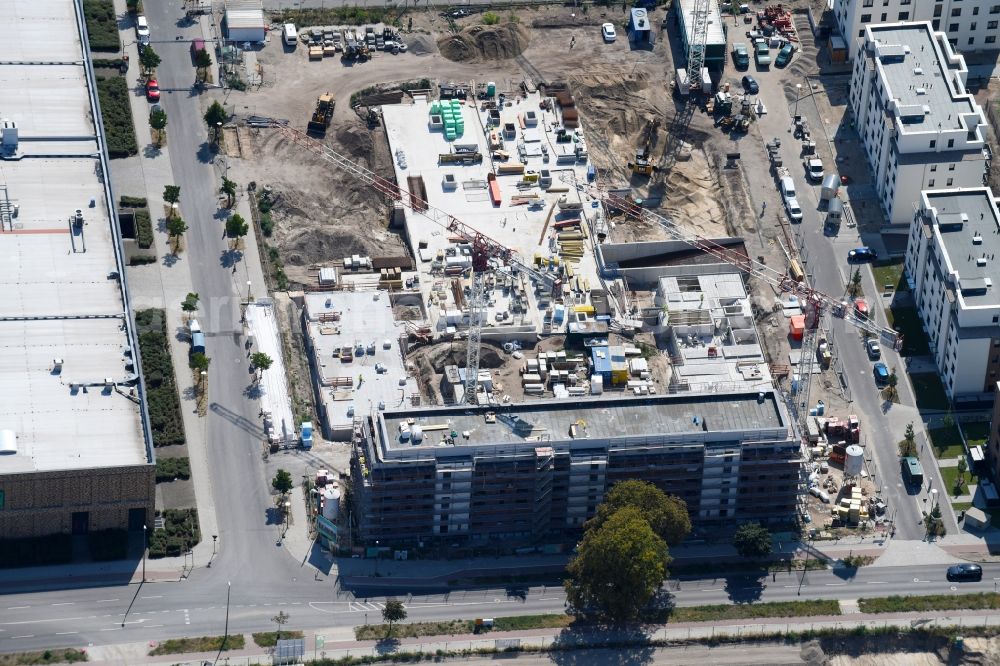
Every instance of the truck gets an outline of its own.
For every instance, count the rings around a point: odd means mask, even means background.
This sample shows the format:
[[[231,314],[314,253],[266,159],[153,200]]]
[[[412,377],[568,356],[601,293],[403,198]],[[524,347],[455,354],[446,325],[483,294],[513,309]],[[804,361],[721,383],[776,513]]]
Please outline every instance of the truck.
[[[923,479],[923,471],[921,463],[917,458],[908,456],[901,459],[901,465],[904,479],[908,484],[916,487],[922,485]]]
[[[755,42],[755,56],[758,67],[764,69],[769,68],[771,61],[768,44],[762,39]]]
[[[822,160],[817,158],[805,159],[803,163],[807,177],[811,182],[820,183],[824,180],[824,170]]]
[[[204,334],[197,319],[192,319],[189,323],[189,330],[191,346],[190,353],[192,355],[199,353],[205,354],[205,341]]]
[[[750,62],[748,49],[745,43],[735,43],[732,52],[734,63],[737,69],[741,70],[748,69]]]

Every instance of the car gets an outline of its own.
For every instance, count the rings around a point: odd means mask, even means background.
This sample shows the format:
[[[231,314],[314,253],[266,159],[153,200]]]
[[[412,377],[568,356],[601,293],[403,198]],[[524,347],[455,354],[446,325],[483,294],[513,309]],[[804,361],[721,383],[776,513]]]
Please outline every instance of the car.
[[[158,103],[153,103],[150,107],[150,114],[156,113],[162,111],[162,106]]]
[[[150,41],[150,31],[147,19],[143,15],[139,15],[136,20],[136,29],[137,41],[142,45],[148,45]]]
[[[983,574],[981,566],[977,564],[967,563],[952,565],[947,570],[947,579],[950,581],[981,581]]]
[[[804,164],[806,173],[809,180],[816,183],[822,182],[825,174],[822,160],[817,158],[805,160]]]
[[[877,385],[884,385],[888,383],[889,376],[890,374],[885,363],[879,362],[873,366],[873,374]]]
[[[795,196],[785,198],[784,201],[789,217],[793,222],[800,222],[803,218],[802,210]]]
[[[146,83],[145,90],[147,99],[152,102],[157,102],[160,98],[160,91],[157,80],[151,77]]]
[[[866,350],[869,356],[873,359],[879,359],[881,355],[881,352],[879,344],[877,340],[873,338],[867,340],[866,345]]]
[[[768,44],[765,41],[761,40],[755,43],[755,57],[759,68],[764,69],[769,68],[771,61]]]
[[[748,92],[752,94],[759,94],[759,85],[755,78],[749,75],[745,75],[742,79],[742,84],[744,89]]]
[[[603,23],[601,29],[602,37],[606,43],[610,43],[615,41],[617,36],[614,25],[611,23]]]
[[[778,67],[784,67],[789,63],[794,52],[794,48],[792,44],[789,43],[784,45],[780,50],[775,60],[775,65]]]
[[[750,61],[748,49],[745,43],[735,43],[732,52],[734,63],[737,69],[748,69]]]
[[[876,251],[869,247],[865,246],[850,250],[848,254],[848,261],[851,262],[874,261],[878,256]]]

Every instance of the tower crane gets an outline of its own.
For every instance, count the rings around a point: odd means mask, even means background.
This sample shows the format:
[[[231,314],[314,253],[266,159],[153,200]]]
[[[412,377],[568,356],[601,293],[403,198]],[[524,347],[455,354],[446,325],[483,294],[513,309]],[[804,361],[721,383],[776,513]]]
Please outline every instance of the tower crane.
[[[687,35],[688,41],[686,78],[684,84],[690,89],[701,85],[701,71],[704,65],[704,59],[707,42],[710,6],[709,0],[695,0],[691,16],[691,32]]]
[[[582,192],[601,202],[606,210],[619,210],[628,216],[647,223],[659,225],[670,238],[683,242],[737,268],[751,277],[761,280],[782,292],[799,297],[806,319],[806,329],[803,336],[802,353],[800,360],[800,371],[806,373],[800,380],[795,407],[800,424],[804,427],[808,414],[809,390],[819,325],[824,312],[830,311],[841,316],[854,325],[894,345],[899,335],[892,329],[883,327],[852,309],[848,309],[841,300],[810,287],[805,280],[797,282],[788,275],[709,239],[679,229],[670,218],[640,206],[628,199],[608,191],[598,183],[576,185]]]
[[[486,274],[505,264],[524,272],[550,290],[554,284],[552,276],[542,273],[520,258],[518,253],[490,237],[474,229],[453,216],[377,174],[301,131],[288,126],[286,122],[270,119],[258,119],[255,125],[275,128],[293,142],[372,188],[442,227],[456,237],[470,244],[472,252],[472,275],[469,305],[469,329],[468,333],[464,401],[468,404],[475,404],[477,395],[482,325],[486,318]]]

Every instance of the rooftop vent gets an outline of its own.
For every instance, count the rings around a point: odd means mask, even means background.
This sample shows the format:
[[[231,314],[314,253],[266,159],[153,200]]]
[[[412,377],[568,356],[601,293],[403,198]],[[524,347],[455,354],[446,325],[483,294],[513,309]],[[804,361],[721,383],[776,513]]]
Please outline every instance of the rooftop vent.
[[[926,94],[926,89],[922,87],[918,87],[917,89],[916,87],[916,94],[918,95],[922,95]]]
[[[976,263],[977,267],[985,267],[987,264],[987,259],[984,257],[978,257],[980,258],[976,258]]]
[[[981,245],[983,242],[983,237],[977,233],[977,234],[973,236],[972,241],[974,245]]]
[[[18,452],[16,431],[9,429],[0,430],[0,455],[16,455]]]
[[[913,74],[918,76],[923,74],[923,71],[921,67],[915,67],[913,70]]]

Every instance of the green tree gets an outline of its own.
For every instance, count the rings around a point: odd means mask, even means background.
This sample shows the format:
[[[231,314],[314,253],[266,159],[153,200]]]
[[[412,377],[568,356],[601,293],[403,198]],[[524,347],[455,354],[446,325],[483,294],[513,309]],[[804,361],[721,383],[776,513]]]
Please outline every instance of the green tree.
[[[859,297],[863,295],[862,280],[862,276],[859,268],[858,267],[852,275],[848,288],[848,293],[853,297]]]
[[[267,371],[273,364],[273,359],[267,354],[263,352],[256,352],[251,355],[251,365],[259,372]]]
[[[162,108],[158,107],[151,111],[149,117],[149,122],[150,126],[153,131],[154,141],[157,146],[162,145],[164,135],[164,131],[167,125],[167,114]]]
[[[182,218],[178,217],[171,217],[166,222],[166,229],[168,233],[168,239],[172,241],[175,254],[180,251],[180,238],[189,228]]]
[[[930,537],[941,536],[946,536],[946,528],[943,521],[941,512],[940,505],[936,504],[933,508],[930,513],[925,515],[924,520],[926,536]]]
[[[219,190],[227,196],[227,208],[231,208],[235,201],[235,197],[237,190],[237,184],[233,181],[224,176],[222,182],[222,186]]]
[[[161,58],[155,52],[151,45],[146,45],[142,50],[139,58],[141,66],[144,72],[152,74],[161,62]]]
[[[584,526],[587,531],[600,528],[605,521],[621,509],[630,506],[637,508],[657,534],[671,547],[678,546],[691,531],[691,524],[685,501],[678,498],[669,496],[653,484],[639,480],[629,480],[616,483],[606,496],[594,516]]]
[[[199,49],[195,54],[195,64],[198,71],[199,78],[204,81],[208,68],[212,66],[213,62],[211,56],[206,49]]]
[[[887,379],[886,395],[887,399],[892,400],[898,396],[898,377],[895,368],[893,368]]]
[[[482,19],[482,23],[485,25],[496,25],[499,21],[499,17],[497,14],[488,11],[483,14]]]
[[[282,627],[287,624],[290,618],[288,614],[283,611],[279,611],[277,615],[271,618],[271,621],[275,623],[277,627],[276,640],[281,640],[281,635]]]
[[[284,495],[291,491],[293,487],[293,482],[291,474],[287,471],[283,469],[278,469],[276,474],[271,483],[273,489],[279,493]]]
[[[758,522],[748,522],[740,525],[733,538],[733,545],[741,557],[749,559],[759,559],[770,555],[773,547],[770,531]]]
[[[227,235],[234,240],[234,247],[238,246],[241,239],[246,236],[249,230],[249,225],[240,214],[235,214],[227,220],[226,227]]]
[[[173,215],[174,211],[173,206],[179,202],[180,194],[181,190],[180,186],[172,185],[166,185],[164,188],[163,198],[170,208],[169,215]]]
[[[187,294],[181,305],[182,310],[189,316],[193,313],[197,311],[200,297],[198,293],[191,292]]]
[[[219,132],[220,123],[224,123],[227,119],[227,114],[223,106],[217,101],[213,101],[204,115],[204,119],[209,130],[215,132],[215,143],[218,143],[220,137]]]
[[[403,603],[395,598],[387,598],[382,613],[383,621],[388,624],[387,636],[391,636],[393,624],[400,621],[405,620],[407,616],[407,612]]]
[[[904,433],[904,440],[899,445],[899,457],[913,457],[917,456],[917,448],[915,442],[915,434],[912,421],[908,424]]]
[[[649,602],[666,579],[669,561],[668,546],[653,530],[643,516],[639,508],[628,506],[608,517],[599,527],[587,531],[579,545],[577,554],[567,567],[570,578],[564,584],[569,602],[576,610],[595,606],[605,616],[615,621],[634,620]]]
[[[963,452],[958,458],[957,465],[957,475],[955,485],[954,494],[957,495],[961,494],[961,490],[965,480],[965,476],[968,471],[968,465],[966,457]]]
[[[201,352],[192,354],[189,362],[191,368],[199,372],[207,372],[208,369],[211,362],[211,359]]]

